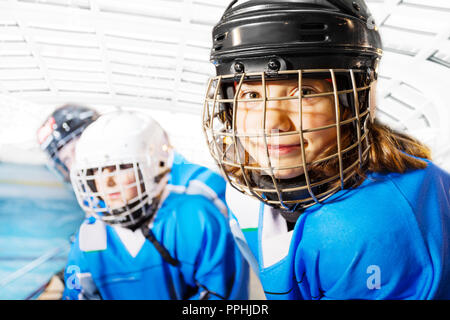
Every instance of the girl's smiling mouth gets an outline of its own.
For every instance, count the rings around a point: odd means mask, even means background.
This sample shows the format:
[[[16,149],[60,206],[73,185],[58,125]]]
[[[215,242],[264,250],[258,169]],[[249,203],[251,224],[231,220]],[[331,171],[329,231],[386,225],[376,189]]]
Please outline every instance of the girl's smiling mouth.
[[[295,144],[277,144],[279,145],[273,144],[268,144],[267,147],[268,150],[270,155],[286,155],[294,152],[297,153],[300,149],[301,146],[299,142]]]

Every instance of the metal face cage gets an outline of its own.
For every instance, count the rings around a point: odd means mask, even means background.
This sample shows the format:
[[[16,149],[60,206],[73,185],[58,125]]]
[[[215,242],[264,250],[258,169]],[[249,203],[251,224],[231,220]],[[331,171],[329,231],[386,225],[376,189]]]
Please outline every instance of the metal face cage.
[[[142,170],[139,162],[127,162],[127,163],[107,165],[93,168],[82,168],[77,170],[73,170],[71,175],[72,181],[78,201],[80,205],[86,213],[100,219],[109,224],[116,224],[126,227],[136,225],[146,217],[147,206],[154,200],[148,194],[153,190],[147,190],[144,175],[146,170]]]
[[[273,75],[263,72],[233,74],[214,77],[209,80],[202,117],[202,126],[210,152],[229,184],[241,192],[256,198],[268,205],[292,212],[297,212],[325,200],[338,191],[357,184],[360,179],[358,173],[367,163],[370,146],[368,139],[368,124],[371,119],[372,107],[369,97],[373,80],[367,71],[353,69],[315,69],[311,70],[292,70],[280,71]],[[328,102],[329,121],[318,126],[310,125],[318,122],[320,114],[314,113],[314,107],[323,105]],[[285,84],[297,88],[296,94],[292,94],[287,90],[277,90]],[[277,124],[277,117],[285,117],[287,125]],[[311,83],[323,83],[322,90],[317,86],[310,90]],[[320,146],[320,139],[328,138],[328,143]]]

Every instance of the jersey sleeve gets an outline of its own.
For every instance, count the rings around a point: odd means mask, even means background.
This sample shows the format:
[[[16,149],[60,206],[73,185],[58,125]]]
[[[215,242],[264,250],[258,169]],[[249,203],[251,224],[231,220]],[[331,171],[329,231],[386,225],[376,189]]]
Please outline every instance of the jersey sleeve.
[[[189,201],[184,201],[183,212],[179,217],[177,235],[178,258],[181,262],[192,265],[192,272],[185,275],[188,282],[199,290],[190,299],[248,299],[248,280],[249,274],[248,265],[239,250],[233,238],[228,222],[228,218],[221,213],[216,206],[201,196],[192,196]]]

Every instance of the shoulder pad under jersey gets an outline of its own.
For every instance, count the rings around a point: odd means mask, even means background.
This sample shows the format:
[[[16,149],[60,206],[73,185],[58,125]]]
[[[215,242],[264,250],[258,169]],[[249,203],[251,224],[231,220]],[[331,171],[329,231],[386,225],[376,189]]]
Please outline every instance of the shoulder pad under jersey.
[[[107,239],[106,226],[104,222],[98,219],[91,217],[84,221],[80,228],[79,237],[79,246],[80,250],[85,252],[98,251],[106,250],[107,246]]]

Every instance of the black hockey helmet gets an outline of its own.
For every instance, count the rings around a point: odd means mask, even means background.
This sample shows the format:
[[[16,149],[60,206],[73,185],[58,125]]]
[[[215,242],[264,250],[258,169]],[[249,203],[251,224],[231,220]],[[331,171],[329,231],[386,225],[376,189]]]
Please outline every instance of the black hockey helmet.
[[[338,0],[255,0],[243,2],[233,1],[226,10],[218,24],[213,28],[213,45],[211,53],[211,60],[216,67],[217,75],[246,72],[247,73],[264,71],[271,73],[284,70],[307,69],[358,69],[375,71],[382,52],[381,40],[375,22],[363,0]]]
[[[88,107],[72,104],[67,104],[58,108],[49,116],[38,130],[37,134],[40,147],[46,153],[49,160],[48,166],[52,170],[56,170],[56,173],[62,177],[65,182],[70,182],[69,170],[59,156],[60,150],[75,138],[79,137],[86,127],[97,119],[99,115],[96,111]]]
[[[209,80],[203,114],[203,127],[211,154],[229,183],[239,191],[254,197],[273,207],[285,210],[287,219],[295,220],[303,209],[320,202],[357,180],[355,171],[367,163],[369,147],[367,124],[373,119],[375,106],[372,100],[376,81],[379,61],[382,55],[382,44],[376,24],[363,0],[260,0],[236,1],[231,2],[212,32],[213,44],[210,59],[215,66],[217,76]],[[235,127],[235,116],[238,104],[246,102],[238,96],[241,86],[244,82],[260,83],[263,88],[270,80],[297,79],[300,85],[303,78],[323,79],[332,84],[332,91],[320,94],[334,96],[336,114],[340,117],[345,109],[346,119],[337,119],[335,125],[337,132],[336,153],[310,162],[305,161],[304,133],[327,129],[323,127],[286,133],[282,136],[296,135],[301,139],[302,161],[297,165],[305,171],[300,178],[279,179],[273,174],[275,170],[285,170],[271,166],[268,153],[266,166],[251,157],[241,142],[252,137],[238,132]],[[336,175],[316,179],[309,169],[316,165],[336,160],[338,171]],[[301,113],[301,100],[315,95],[304,95],[300,89],[299,97],[277,97],[273,99],[265,94],[257,101],[264,104],[264,113],[268,101],[297,99]],[[351,129],[351,141],[346,145],[341,145],[340,134],[344,126]],[[272,138],[277,134],[264,133],[265,139]]]

